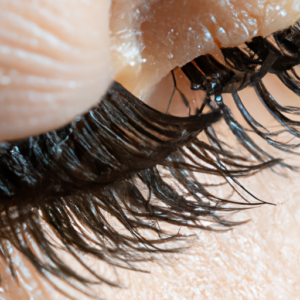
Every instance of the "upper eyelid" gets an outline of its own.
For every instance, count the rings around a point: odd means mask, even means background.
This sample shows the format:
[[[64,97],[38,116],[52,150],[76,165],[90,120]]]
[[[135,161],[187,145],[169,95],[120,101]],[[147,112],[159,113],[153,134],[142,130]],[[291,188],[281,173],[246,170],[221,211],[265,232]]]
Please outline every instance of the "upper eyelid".
[[[11,155],[13,156],[14,151],[15,153],[18,152],[18,149],[15,149],[11,148],[10,151],[11,149]],[[5,217],[8,217],[8,220],[13,217],[13,216],[9,214]],[[171,160],[172,162],[172,159],[174,159],[175,162],[176,160],[176,155],[174,158],[171,158]],[[146,180],[147,177],[146,174],[144,178]],[[269,165],[267,164],[264,166],[270,166],[270,163]],[[222,221],[221,219],[219,220],[221,223],[222,225]],[[167,120],[170,117],[166,117]],[[60,132],[60,134],[63,134],[63,132]],[[210,149],[206,149],[207,152]],[[167,167],[168,165],[168,163],[170,162],[166,163]],[[5,219],[1,220],[4,221],[5,221]],[[224,224],[225,225],[226,225],[225,221]],[[229,222],[227,225],[230,224]],[[209,133],[212,134],[212,133],[213,132]],[[22,143],[21,146],[22,148]],[[38,150],[37,148],[36,150]],[[192,148],[191,150],[193,150]],[[148,181],[144,181],[146,182]],[[58,213],[57,211],[56,213]]]

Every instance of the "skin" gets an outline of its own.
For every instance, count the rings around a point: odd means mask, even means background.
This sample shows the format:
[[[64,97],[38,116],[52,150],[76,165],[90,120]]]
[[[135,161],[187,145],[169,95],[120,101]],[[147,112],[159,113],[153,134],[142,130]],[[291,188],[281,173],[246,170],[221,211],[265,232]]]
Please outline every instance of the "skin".
[[[285,176],[280,176],[268,170],[242,181],[249,190],[261,198],[277,205],[273,206],[268,205],[237,215],[240,220],[252,219],[249,223],[235,228],[231,231],[223,233],[181,230],[182,233],[195,233],[197,237],[195,244],[191,249],[184,253],[162,257],[160,263],[148,263],[142,266],[151,274],[138,273],[131,271],[117,270],[118,278],[126,287],[125,289],[115,289],[104,286],[94,288],[97,294],[107,299],[126,300],[147,299],[151,300],[162,299],[174,300],[178,299],[205,300],[213,299],[220,300],[258,300],[299,299],[300,289],[299,281],[300,277],[300,247],[299,243],[300,229],[299,213],[300,209],[299,195],[300,191],[298,174],[288,173],[283,172]],[[50,288],[33,269],[27,261],[14,250],[18,270],[17,283],[12,279],[7,270],[2,277],[3,299],[10,300],[19,299],[66,299]],[[264,81],[282,105],[295,105],[299,99],[281,85],[271,75]],[[259,103],[250,88],[242,94],[248,108],[251,112],[256,111]],[[107,266],[92,259],[88,259],[89,263],[102,274],[115,278],[115,273]],[[276,124],[265,110],[261,109],[254,115],[265,124],[271,126]],[[169,95],[172,90],[172,78],[166,78],[164,89],[157,87],[162,94]],[[171,113],[182,115],[182,105],[174,98],[175,102],[171,109]],[[225,135],[228,143],[234,143],[234,139],[230,135],[226,136],[226,126],[219,125],[218,130]],[[282,157],[296,164],[297,157],[289,157],[281,153]],[[228,97],[227,102],[237,117],[236,110]],[[202,95],[196,93],[190,98],[195,100]],[[66,257],[65,262],[74,263],[70,258]],[[78,299],[89,299],[77,294]],[[224,189],[220,188],[217,192],[221,195]],[[257,137],[255,142],[262,143]],[[149,100],[154,101],[151,96]],[[3,264],[1,270],[5,269]]]
[[[128,0],[114,0],[112,7],[111,27],[112,31],[112,52],[117,72],[116,79],[139,98],[146,99],[152,86],[157,83],[175,67],[184,65],[196,57],[209,52],[222,59],[219,48],[236,46],[257,35],[266,36],[277,30],[288,27],[300,17],[299,1],[295,0],[284,1],[278,0],[244,0],[240,1],[224,0],[213,1],[209,0],[176,1],[172,0],[160,1],[156,0],[140,1],[131,0],[128,6]],[[142,6],[140,2],[145,2]],[[123,14],[127,15],[124,19]]]
[[[55,129],[69,122],[98,102],[101,95],[105,92],[113,77],[113,69],[110,54],[109,25],[109,14],[110,0],[94,0],[89,1],[73,0],[54,1],[42,0],[36,1],[26,0],[0,0],[0,104],[1,108],[0,117],[0,141],[25,137]]]
[[[140,0],[66,0],[55,2],[48,0],[0,0],[0,141],[21,138],[55,129],[67,123],[93,106],[105,92],[113,77],[140,98],[146,99],[152,86],[157,83],[175,67],[183,65],[197,56],[208,52],[219,53],[218,46],[234,46],[258,34],[265,35],[294,23],[300,16],[299,0],[249,0],[235,1],[223,0],[213,1],[207,0],[177,1],[175,6],[174,1]],[[109,26],[112,33],[109,38]]]
[[[96,288],[97,293],[110,299],[250,299],[299,299],[300,259],[299,237],[300,233],[300,222],[297,218],[300,210],[298,177],[293,173],[283,177],[266,170],[265,172],[245,180],[245,184],[261,198],[273,203],[278,203],[277,207],[265,206],[238,216],[243,219],[251,216],[252,221],[227,233],[197,232],[199,239],[188,255],[180,254],[164,259],[162,265],[150,263],[145,266],[152,274],[145,274],[118,270],[120,280],[129,288],[124,290],[112,289],[103,286]],[[30,83],[14,78],[13,82],[0,88],[1,111],[0,116],[0,140],[5,140],[23,137],[55,128],[66,123],[92,106],[108,86],[114,74],[125,86],[135,78],[141,78],[141,82],[128,87],[138,95],[144,95],[146,101],[158,109],[164,110],[172,90],[172,82],[170,77],[163,78],[174,66],[183,64],[194,57],[181,58],[181,54],[186,52],[180,48],[181,40],[175,45],[178,53],[173,60],[156,68],[139,60],[157,55],[147,47],[144,53],[138,52],[139,57],[119,56],[116,51],[118,43],[114,30],[110,41],[108,35],[108,20],[109,2],[102,1],[103,7],[95,1],[73,1],[74,5],[70,14],[66,15],[63,8],[72,2],[67,0],[57,7],[49,1],[8,1],[0,0],[0,12],[14,12],[18,10],[19,15],[26,16],[38,24],[43,24],[69,44],[76,45],[79,39],[81,46],[91,40],[85,36],[90,29],[99,26],[98,37],[87,46],[90,50],[85,58],[76,52],[72,58],[59,47],[53,46],[52,52],[42,43],[36,51],[53,58],[61,63],[67,63],[71,66],[78,62],[85,66],[95,65],[100,69],[87,74],[97,77],[97,81],[74,90],[70,87],[51,85],[51,79],[84,81],[86,77],[74,72],[53,72],[41,65],[32,69],[32,63],[25,58],[17,63],[17,59],[0,60],[0,70],[20,68],[27,74],[34,74],[45,79],[48,84],[34,82],[34,89],[42,93],[37,102],[28,96],[18,97],[32,90]],[[48,299],[63,299],[60,295],[50,289],[26,261],[15,251],[18,268],[17,282],[12,279],[5,270],[5,266],[1,264],[3,299],[46,299],[40,294],[49,291]],[[56,23],[46,24],[40,9],[35,10],[36,14],[31,14],[35,2],[45,6],[47,11],[55,10],[72,25],[73,32],[61,32],[61,27],[51,27]],[[265,81],[283,105],[297,105],[297,97],[278,83],[275,78],[269,77]],[[253,100],[253,92],[249,88],[243,96],[250,109],[269,126],[275,125],[272,119],[264,110],[258,109],[258,102]],[[292,18],[283,18],[279,16],[273,23],[279,28],[271,27],[270,23],[260,27],[260,32],[265,33],[293,24]],[[180,101],[175,98],[171,113],[184,114]],[[125,9],[121,0],[113,2],[112,11],[116,14]],[[2,33],[10,28],[9,20],[0,17],[0,27]],[[155,26],[145,30],[147,38],[144,42],[150,43],[152,33],[159,28]],[[26,29],[21,26],[13,29],[20,32],[15,43],[22,45],[20,39]],[[102,272],[112,272],[106,266],[90,260]],[[189,99],[201,102],[202,94],[189,94]],[[142,81],[150,77],[151,85],[142,88]],[[54,98],[50,101],[42,96],[48,93],[54,94]],[[90,22],[78,23],[78,14]],[[139,2],[132,2],[133,6],[132,11],[141,6]],[[0,37],[0,47],[9,41]],[[290,8],[287,15],[298,18]],[[182,88],[187,90],[187,83],[180,82]],[[150,3],[150,8],[158,4],[154,0]],[[135,66],[129,65],[132,59],[136,59]],[[219,130],[226,135],[225,129],[220,125]],[[81,28],[81,23],[87,23],[87,27]],[[161,83],[153,87],[151,86],[162,79]],[[98,59],[95,52],[102,51]],[[33,125],[30,121],[31,117],[36,121]],[[232,138],[228,136],[226,141],[231,142]],[[292,1],[288,4],[295,5],[296,1]],[[115,25],[111,18],[111,28]],[[205,51],[213,51],[218,51],[213,48]],[[6,98],[5,93],[12,96]],[[226,103],[231,103],[229,97]],[[69,258],[68,263],[73,264]]]

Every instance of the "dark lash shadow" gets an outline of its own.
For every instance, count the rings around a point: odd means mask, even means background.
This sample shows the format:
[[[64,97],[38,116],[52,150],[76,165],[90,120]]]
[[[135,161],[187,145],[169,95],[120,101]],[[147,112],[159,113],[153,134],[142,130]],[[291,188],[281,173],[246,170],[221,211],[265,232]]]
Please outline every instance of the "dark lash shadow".
[[[276,148],[287,152],[297,147],[273,141],[274,132],[262,132],[262,127],[246,110],[238,94],[239,90],[252,85],[267,108],[288,132],[297,137],[299,124],[282,115],[280,111],[289,109],[291,114],[299,112],[290,108],[279,107],[260,81],[267,72],[275,73],[291,89],[298,93],[299,78],[286,72],[299,61],[299,46],[296,54],[290,36],[298,42],[299,32],[296,25],[296,33],[290,28],[285,35],[288,39],[285,50],[294,53],[283,55],[278,49],[285,43],[284,33],[279,32],[277,50],[265,39],[255,39],[248,44],[249,56],[237,48],[222,49],[228,65],[224,66],[208,55],[197,59],[196,64],[206,76],[199,79],[189,68],[184,70],[194,87],[199,86],[207,92],[206,105],[212,109],[210,113],[181,118],[160,113],[146,105],[115,82],[97,107],[64,128],[25,140],[2,144],[0,150],[0,241],[1,253],[14,274],[14,267],[7,241],[27,257],[40,274],[49,279],[53,276],[60,278],[83,293],[97,298],[90,289],[93,285],[103,283],[113,286],[120,286],[96,272],[80,258],[82,254],[88,254],[114,266],[137,270],[136,262],[152,260],[155,253],[171,253],[183,249],[176,247],[165,247],[169,242],[186,238],[179,233],[168,230],[163,224],[207,230],[226,230],[243,223],[230,220],[230,213],[265,204],[239,183],[239,178],[253,175],[261,170],[279,165],[294,169],[279,159],[275,159],[251,139],[244,128],[237,123],[229,109],[223,101],[222,93],[229,92],[233,94],[235,102],[253,131]],[[218,137],[213,125],[223,118],[240,143],[253,157],[248,158],[233,149]],[[43,228],[43,221],[49,226],[59,242],[59,247],[67,251],[91,276],[84,277],[61,259],[56,251],[58,247]],[[235,196],[224,199],[217,196],[212,190],[226,183]],[[218,179],[217,183],[203,182],[195,174],[205,174]],[[119,232],[107,217],[106,212],[122,226],[123,230]],[[33,239],[41,254],[37,254],[30,244]],[[205,136],[205,141],[197,139],[200,132]],[[151,236],[144,234],[145,230],[151,232]],[[66,291],[59,289],[64,294],[69,296]]]

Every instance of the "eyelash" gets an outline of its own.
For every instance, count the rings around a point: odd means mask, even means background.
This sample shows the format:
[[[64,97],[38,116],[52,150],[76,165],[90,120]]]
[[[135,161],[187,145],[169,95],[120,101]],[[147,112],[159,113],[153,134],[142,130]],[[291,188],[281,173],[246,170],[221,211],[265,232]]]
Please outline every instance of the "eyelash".
[[[118,83],[114,83],[99,105],[69,125],[59,130],[25,140],[3,144],[0,150],[0,165],[1,251],[14,276],[14,268],[7,241],[25,255],[42,275],[49,279],[51,275],[57,276],[88,295],[96,297],[88,287],[101,282],[114,286],[119,285],[96,273],[77,256],[81,253],[89,254],[112,265],[135,270],[134,262],[152,259],[149,254],[178,251],[176,247],[166,248],[159,245],[184,237],[179,233],[169,232],[161,225],[165,223],[208,230],[223,230],[244,223],[229,221],[229,213],[266,203],[253,195],[239,183],[238,178],[252,175],[260,170],[278,165],[295,169],[279,159],[275,159],[250,138],[245,128],[239,125],[222,99],[222,93],[232,93],[236,104],[252,131],[279,150],[290,152],[297,146],[273,141],[271,137],[278,136],[281,132],[269,132],[247,112],[237,92],[251,84],[268,110],[288,132],[299,138],[300,133],[296,128],[300,123],[292,121],[280,113],[300,114],[300,107],[281,107],[265,88],[261,80],[266,73],[273,73],[291,90],[300,96],[300,79],[294,71],[286,71],[300,63],[300,26],[298,23],[287,30],[275,33],[271,39],[255,38],[242,50],[238,48],[222,49],[227,65],[220,64],[210,55],[203,56],[181,68],[191,82],[193,89],[200,88],[205,90],[207,95],[205,102],[212,112],[204,115],[199,109],[194,117],[179,118],[157,112],[133,96]],[[59,239],[60,246],[73,256],[96,280],[91,280],[78,274],[61,260],[55,252],[56,247],[43,228],[43,222],[47,223]],[[220,138],[214,124],[223,118],[240,143],[253,157],[243,156]],[[241,200],[222,199],[210,191],[227,183]],[[206,174],[224,180],[213,184],[196,179],[193,173]],[[121,234],[107,217],[107,213],[121,224],[127,233]],[[37,244],[44,257],[39,257],[30,246],[32,240]],[[144,228],[150,230],[157,238],[147,238],[143,233]],[[179,91],[186,105],[184,95]],[[201,142],[197,136],[201,132]]]

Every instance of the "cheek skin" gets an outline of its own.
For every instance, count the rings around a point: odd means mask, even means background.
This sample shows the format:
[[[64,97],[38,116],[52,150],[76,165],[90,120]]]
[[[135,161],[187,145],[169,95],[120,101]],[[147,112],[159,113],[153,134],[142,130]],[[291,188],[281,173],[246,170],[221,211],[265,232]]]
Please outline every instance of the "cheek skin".
[[[92,0],[88,1],[74,0],[51,1],[45,0],[34,1],[26,0],[0,0],[0,140],[15,139],[48,131],[66,124],[77,116],[90,108],[99,101],[101,95],[105,92],[113,77],[113,70],[110,55],[109,26],[109,0]]]

